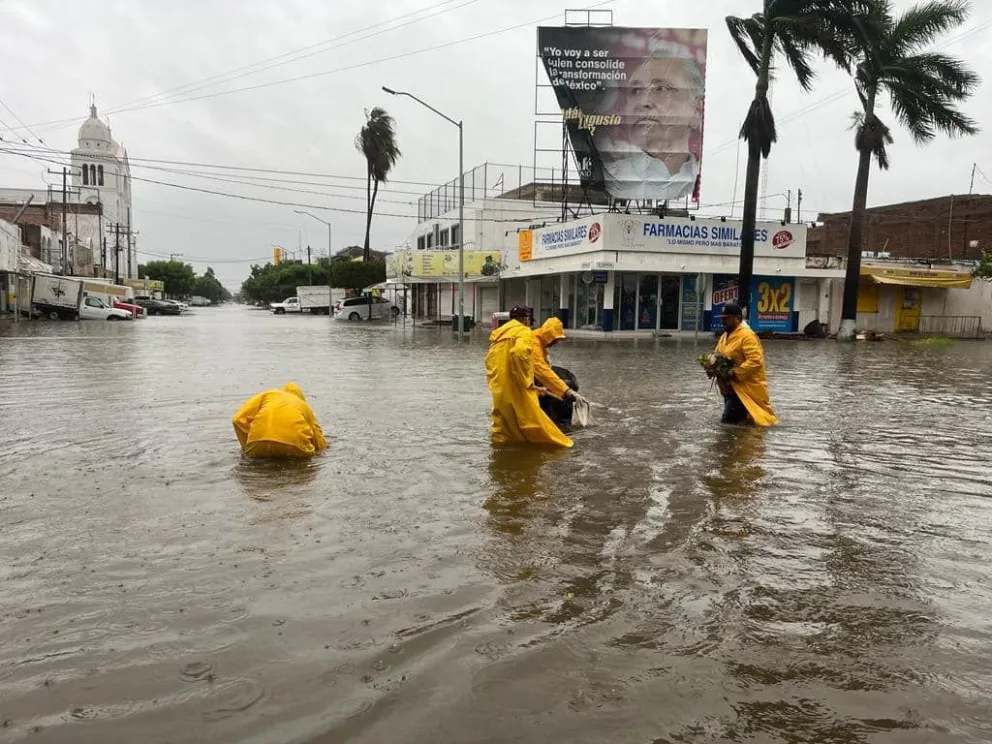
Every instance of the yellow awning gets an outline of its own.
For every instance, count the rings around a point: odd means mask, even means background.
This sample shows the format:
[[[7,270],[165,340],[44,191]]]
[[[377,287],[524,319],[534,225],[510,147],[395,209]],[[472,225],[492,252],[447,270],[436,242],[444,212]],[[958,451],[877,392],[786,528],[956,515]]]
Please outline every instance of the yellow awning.
[[[970,288],[972,281],[972,275],[959,272],[916,269],[869,267],[863,267],[861,273],[879,284],[921,287],[946,288]]]

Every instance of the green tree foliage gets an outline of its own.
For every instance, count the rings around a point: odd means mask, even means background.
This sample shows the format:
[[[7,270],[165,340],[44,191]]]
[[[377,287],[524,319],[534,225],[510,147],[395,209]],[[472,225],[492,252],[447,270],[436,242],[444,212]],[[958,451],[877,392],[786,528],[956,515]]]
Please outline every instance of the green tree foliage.
[[[341,288],[359,291],[386,280],[386,268],[384,259],[375,261],[335,261],[331,263],[331,286]]]
[[[327,285],[329,270],[331,287],[359,291],[385,280],[385,260],[367,262],[336,259],[329,263],[325,257],[311,266],[298,261],[284,262],[278,265],[269,263],[263,266],[253,265],[248,278],[242,283],[241,294],[245,302],[258,303],[278,302],[296,295],[296,287],[311,284],[311,273],[313,285]]]
[[[139,267],[139,277],[164,282],[166,295],[176,298],[188,298],[193,292],[197,278],[192,266],[183,262],[173,260],[167,261],[152,261]]]
[[[231,299],[231,294],[221,283],[216,277],[212,268],[208,267],[204,275],[197,278],[195,284],[193,294],[208,299],[214,304],[218,304],[227,301]]]
[[[896,17],[888,0],[877,0],[877,20],[865,26],[856,58],[854,81],[861,107],[853,116],[859,162],[854,191],[846,277],[841,318],[849,323],[847,329],[842,327],[848,338],[852,337],[856,317],[862,243],[870,168],[873,157],[880,169],[889,169],[888,147],[894,141],[890,128],[878,116],[882,95],[887,94],[895,119],[907,130],[917,145],[928,144],[940,133],[953,137],[978,133],[978,125],[957,108],[972,95],[979,83],[978,76],[960,59],[932,50],[938,37],[961,26],[967,20],[968,4],[962,0],[932,0],[912,6]]]
[[[992,251],[987,250],[983,252],[979,265],[974,272],[974,276],[978,278],[988,279],[992,279]]]
[[[826,57],[845,69],[849,69],[854,41],[862,31],[863,21],[874,9],[873,0],[762,0],[754,3],[761,9],[750,17],[728,17],[726,21],[729,32],[743,58],[756,76],[754,96],[739,135],[747,144],[748,152],[744,195],[742,240],[739,273],[739,300],[746,313],[753,270],[755,226],[761,163],[761,158],[767,158],[778,135],[768,96],[769,85],[776,70],[790,66],[803,90],[811,90],[815,74],[812,64],[816,56]]]

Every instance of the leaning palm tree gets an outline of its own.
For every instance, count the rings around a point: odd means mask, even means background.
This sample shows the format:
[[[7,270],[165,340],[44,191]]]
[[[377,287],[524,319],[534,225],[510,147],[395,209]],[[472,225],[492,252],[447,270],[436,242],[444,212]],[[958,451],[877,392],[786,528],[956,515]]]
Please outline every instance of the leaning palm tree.
[[[727,27],[740,52],[757,77],[754,97],[739,134],[748,146],[738,286],[739,302],[744,312],[748,312],[754,255],[754,243],[761,158],[767,158],[777,137],[774,119],[768,99],[768,90],[773,74],[775,58],[782,57],[793,70],[802,88],[810,91],[815,74],[812,68],[812,56],[821,55],[848,70],[855,41],[874,4],[873,0],[763,0],[762,11],[747,18],[726,17]]]
[[[401,154],[396,142],[394,120],[383,108],[375,107],[370,111],[366,110],[366,122],[356,137],[355,148],[365,156],[367,175],[367,215],[363,257],[366,262],[370,260],[370,232],[373,213],[380,183],[387,182],[389,173]]]
[[[855,337],[863,233],[870,168],[873,156],[881,169],[889,168],[887,148],[894,141],[890,129],[876,114],[880,93],[887,93],[896,119],[907,129],[916,144],[928,144],[940,132],[953,136],[977,133],[979,127],[956,107],[966,100],[979,84],[978,76],[959,59],[928,50],[936,37],[962,24],[967,19],[968,5],[964,0],[932,0],[912,7],[893,19],[888,1],[884,0],[880,9],[886,22],[870,27],[859,52],[854,81],[862,109],[854,114],[855,144],[859,157],[852,208],[841,326],[838,338],[849,341]]]

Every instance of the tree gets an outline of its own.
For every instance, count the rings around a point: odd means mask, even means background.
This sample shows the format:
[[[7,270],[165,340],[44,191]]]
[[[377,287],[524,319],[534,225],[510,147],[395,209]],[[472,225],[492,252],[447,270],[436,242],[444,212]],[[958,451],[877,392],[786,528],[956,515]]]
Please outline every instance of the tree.
[[[249,278],[242,283],[241,293],[248,302],[262,303],[277,302],[295,295],[297,286],[308,285],[312,270],[314,284],[327,284],[328,272],[326,258],[309,267],[300,261],[285,261],[277,265],[269,263],[264,266],[252,265]]]
[[[331,263],[330,286],[337,288],[342,288],[356,291],[360,291],[368,287],[386,281],[385,261],[380,260],[367,262],[349,261],[335,261]]]
[[[894,19],[888,0],[879,0],[882,22],[868,26],[859,51],[854,81],[862,109],[854,114],[855,144],[859,157],[853,200],[839,340],[853,340],[856,334],[857,300],[860,277],[862,243],[871,160],[873,156],[881,170],[889,167],[887,146],[893,143],[892,131],[876,114],[880,93],[887,93],[896,119],[905,127],[917,145],[929,144],[940,132],[952,137],[978,133],[977,124],[957,109],[978,87],[979,79],[960,59],[928,50],[936,37],[961,25],[967,19],[968,5],[964,0],[933,0],[913,6]]]
[[[363,260],[370,261],[370,232],[373,213],[380,183],[387,182],[389,173],[401,154],[395,140],[395,121],[383,108],[376,107],[366,113],[366,122],[356,137],[355,144],[357,150],[362,153],[366,160],[367,182],[367,212]]]
[[[767,96],[773,72],[775,57],[784,57],[804,90],[810,91],[815,74],[811,64],[813,55],[821,55],[848,70],[854,45],[873,6],[872,0],[763,0],[763,10],[747,18],[727,16],[727,27],[742,56],[756,75],[755,94],[739,134],[748,147],[738,285],[739,301],[744,313],[748,313],[753,266],[758,189],[762,157],[767,158],[777,137],[774,119]]]
[[[984,250],[980,261],[973,274],[976,278],[987,279],[992,279],[992,251]]]
[[[197,278],[194,287],[193,294],[207,299],[213,304],[218,304],[231,299],[231,294],[221,283],[216,277],[212,268],[208,267],[204,275]]]
[[[196,276],[192,266],[182,262],[173,260],[165,261],[152,261],[139,267],[139,277],[164,282],[166,294],[179,298],[185,298],[192,294],[196,280]]]

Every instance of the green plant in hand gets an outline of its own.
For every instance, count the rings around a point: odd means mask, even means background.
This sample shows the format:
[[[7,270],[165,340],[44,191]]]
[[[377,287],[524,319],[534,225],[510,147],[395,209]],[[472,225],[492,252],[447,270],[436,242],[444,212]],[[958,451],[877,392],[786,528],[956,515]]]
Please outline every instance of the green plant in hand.
[[[733,371],[734,363],[732,359],[726,355],[718,352],[700,354],[697,360],[706,372],[708,377],[715,378],[721,381],[727,381],[731,379]]]

